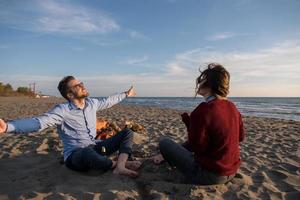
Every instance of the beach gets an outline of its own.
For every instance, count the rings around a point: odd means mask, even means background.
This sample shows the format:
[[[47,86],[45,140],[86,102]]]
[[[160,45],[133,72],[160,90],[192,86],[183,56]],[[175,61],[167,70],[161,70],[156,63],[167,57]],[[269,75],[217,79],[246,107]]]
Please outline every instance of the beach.
[[[187,136],[186,128],[182,122],[180,115],[182,111],[135,105],[116,105],[111,108],[99,112],[98,116],[117,123],[125,121],[131,121],[137,123],[146,129],[135,134],[132,159],[144,161],[136,179],[115,175],[110,171],[103,173],[94,171],[82,173],[69,170],[61,163],[62,147],[56,128],[49,128],[38,133],[32,133],[24,135],[18,134],[6,134],[0,136],[0,199],[100,199],[142,199],[300,199],[300,121],[244,116],[243,119],[246,132],[246,140],[241,143],[241,156],[242,164],[235,178],[226,184],[220,185],[203,186],[188,184],[180,173],[173,169],[166,163],[155,165],[147,158],[157,152],[157,144],[161,136],[169,136],[179,143],[185,141]],[[7,120],[35,116],[47,111],[55,105],[65,101],[59,98],[36,99],[21,97],[0,97],[0,118]]]

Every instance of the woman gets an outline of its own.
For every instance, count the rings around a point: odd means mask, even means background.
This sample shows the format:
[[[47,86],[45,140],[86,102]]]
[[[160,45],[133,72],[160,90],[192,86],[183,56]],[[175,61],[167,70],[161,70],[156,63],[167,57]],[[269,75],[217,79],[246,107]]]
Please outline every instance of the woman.
[[[205,185],[226,183],[234,177],[240,165],[240,160],[239,143],[244,139],[245,135],[241,115],[234,104],[226,98],[229,92],[229,88],[230,74],[222,65],[214,63],[210,63],[207,67],[196,80],[196,93],[204,97],[205,102],[200,103],[190,115],[184,113],[181,115],[183,123],[186,125],[188,133],[188,139],[182,146],[167,138],[160,140],[159,145],[160,154],[153,157],[154,164],[158,164],[165,160],[171,165],[175,167],[180,171],[193,183]]]

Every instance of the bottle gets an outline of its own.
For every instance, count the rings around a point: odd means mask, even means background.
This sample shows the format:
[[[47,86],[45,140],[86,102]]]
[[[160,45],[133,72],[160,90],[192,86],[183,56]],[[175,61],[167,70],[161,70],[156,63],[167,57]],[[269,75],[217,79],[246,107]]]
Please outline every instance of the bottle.
[[[101,152],[101,153],[105,155],[106,153],[106,148],[103,146],[102,145]]]

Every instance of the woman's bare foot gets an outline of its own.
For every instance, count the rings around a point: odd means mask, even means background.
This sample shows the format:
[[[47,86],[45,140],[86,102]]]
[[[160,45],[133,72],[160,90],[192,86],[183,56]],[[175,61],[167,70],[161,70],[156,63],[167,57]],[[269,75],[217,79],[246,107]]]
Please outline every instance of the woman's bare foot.
[[[161,155],[163,154],[158,154],[156,155],[151,157],[150,159],[153,160],[154,164],[158,164],[157,165],[162,163],[164,160],[163,156]]]
[[[131,170],[137,171],[135,170],[137,170],[141,167],[142,163],[143,162],[137,161],[127,161],[125,167]]]
[[[113,174],[122,175],[128,176],[133,178],[138,176],[138,173],[132,170],[125,168],[120,168],[116,167],[113,171]]]

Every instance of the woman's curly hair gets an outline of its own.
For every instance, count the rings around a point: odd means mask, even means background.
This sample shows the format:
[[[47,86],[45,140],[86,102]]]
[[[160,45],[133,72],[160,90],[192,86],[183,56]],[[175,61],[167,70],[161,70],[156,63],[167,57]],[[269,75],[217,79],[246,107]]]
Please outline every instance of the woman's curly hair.
[[[212,94],[217,96],[226,97],[229,93],[229,89],[230,75],[228,71],[220,64],[216,63],[209,63],[204,71],[200,71],[200,75],[196,80],[196,86],[195,91],[196,89],[196,96],[200,86],[200,82],[204,81],[201,85],[202,89],[206,87],[211,89]]]

